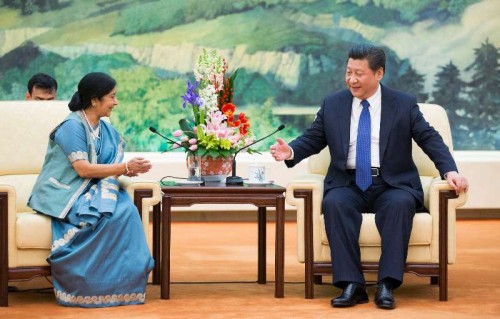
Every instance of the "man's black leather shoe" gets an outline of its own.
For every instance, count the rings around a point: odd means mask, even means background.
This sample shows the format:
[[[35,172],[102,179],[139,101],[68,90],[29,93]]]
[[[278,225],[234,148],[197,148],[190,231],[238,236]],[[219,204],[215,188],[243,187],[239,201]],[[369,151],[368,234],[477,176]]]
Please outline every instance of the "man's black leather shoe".
[[[391,285],[387,283],[378,283],[377,288],[375,296],[375,303],[379,308],[388,309],[393,309],[396,307]]]
[[[334,307],[348,307],[353,306],[359,303],[368,303],[368,296],[365,288],[363,285],[355,283],[350,283],[346,285],[346,286],[340,296],[331,300],[331,305]]]

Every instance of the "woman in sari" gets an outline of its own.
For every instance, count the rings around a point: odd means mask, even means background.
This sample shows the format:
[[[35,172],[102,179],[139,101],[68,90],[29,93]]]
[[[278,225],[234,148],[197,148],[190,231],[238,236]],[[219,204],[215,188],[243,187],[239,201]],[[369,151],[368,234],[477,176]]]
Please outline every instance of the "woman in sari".
[[[131,199],[125,191],[119,187],[118,175],[136,176],[150,170],[152,164],[140,156],[123,163],[124,142],[117,132],[103,117],[109,117],[114,107],[118,105],[115,80],[103,73],[89,73],[82,78],[69,104],[72,113],[51,132],[45,161],[28,203],[35,211],[52,217],[52,229],[53,243],[49,260],[56,299],[62,306],[103,307],[144,303],[148,275],[154,264],[147,244],[139,214]]]

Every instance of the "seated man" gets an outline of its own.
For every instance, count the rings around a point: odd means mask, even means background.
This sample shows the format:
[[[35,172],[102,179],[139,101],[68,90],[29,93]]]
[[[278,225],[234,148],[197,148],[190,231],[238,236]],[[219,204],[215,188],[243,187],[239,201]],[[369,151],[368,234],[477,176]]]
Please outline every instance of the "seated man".
[[[382,240],[381,256],[379,262],[377,289],[374,301],[379,308],[394,309],[396,305],[392,292],[402,284],[408,248],[415,212],[423,208],[424,197],[418,173],[412,157],[412,139],[418,144],[435,164],[441,175],[457,193],[468,190],[468,180],[459,174],[455,161],[439,133],[425,120],[414,97],[405,93],[388,88],[380,83],[385,73],[386,54],[383,48],[367,44],[359,44],[350,49],[347,59],[345,78],[347,89],[326,97],[311,126],[300,136],[289,144],[277,137],[277,143],[271,146],[271,154],[277,161],[284,161],[288,167],[292,167],[304,159],[328,147],[331,157],[329,169],[324,181],[324,194],[322,208],[328,240],[330,245],[334,286],[343,289],[341,295],[330,302],[333,307],[346,307],[368,302],[365,280],[361,265],[359,238],[363,213],[375,213],[375,222]]]
[[[50,76],[42,73],[38,73],[31,77],[27,84],[28,90],[25,96],[25,100],[53,100],[56,98],[57,88],[57,81]]]

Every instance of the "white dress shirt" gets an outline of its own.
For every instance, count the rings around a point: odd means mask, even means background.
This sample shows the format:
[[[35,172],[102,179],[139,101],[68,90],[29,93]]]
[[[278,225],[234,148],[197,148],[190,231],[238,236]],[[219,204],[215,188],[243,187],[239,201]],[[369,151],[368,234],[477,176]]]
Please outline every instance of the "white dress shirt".
[[[379,85],[375,94],[367,99],[370,105],[369,108],[371,123],[371,167],[380,167],[379,147],[380,137],[381,107],[381,86]],[[358,125],[359,120],[363,107],[361,104],[361,99],[355,97],[353,98],[352,107],[350,129],[350,133],[349,148],[346,166],[346,169],[355,169]]]

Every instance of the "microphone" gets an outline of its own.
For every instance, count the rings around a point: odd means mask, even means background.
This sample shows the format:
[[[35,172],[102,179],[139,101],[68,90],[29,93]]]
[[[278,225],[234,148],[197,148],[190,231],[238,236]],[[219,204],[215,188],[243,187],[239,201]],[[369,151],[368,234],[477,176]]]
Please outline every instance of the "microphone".
[[[149,127],[149,130],[170,142],[184,148],[185,149],[192,154],[193,158],[193,165],[195,166],[188,168],[191,169],[195,170],[189,174],[190,176],[186,179],[189,181],[201,181],[200,170],[199,164],[197,158],[196,153],[180,143],[173,140],[165,136],[158,132],[156,128],[152,127]]]
[[[226,180],[226,184],[229,185],[243,185],[243,180],[240,176],[236,176],[236,156],[240,151],[249,147],[273,135],[279,131],[283,130],[286,126],[282,123],[275,131],[268,135],[256,141],[237,150],[234,155],[232,165],[232,176],[227,177]]]
[[[149,130],[154,133],[160,136],[173,144],[175,144],[181,147],[182,147],[188,151],[194,156],[196,156],[195,155],[194,151],[191,150],[187,147],[165,136],[158,132],[156,128],[152,127],[149,127]]]

